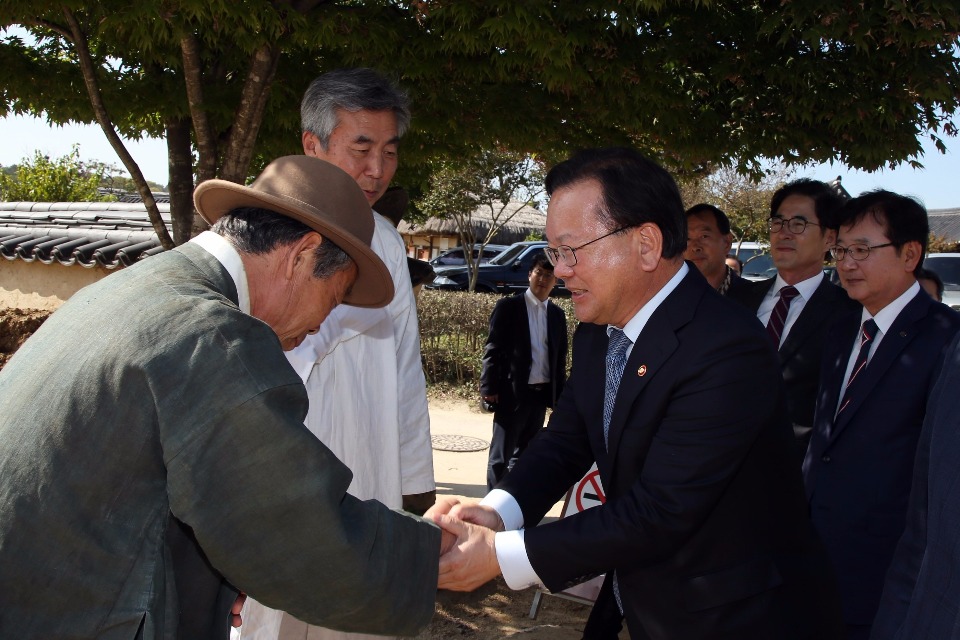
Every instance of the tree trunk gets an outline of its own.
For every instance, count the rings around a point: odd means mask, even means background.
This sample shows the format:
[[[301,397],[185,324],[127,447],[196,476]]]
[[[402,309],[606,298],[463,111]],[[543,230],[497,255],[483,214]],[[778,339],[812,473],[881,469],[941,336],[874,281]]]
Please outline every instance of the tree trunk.
[[[190,131],[191,123],[189,119],[168,117],[165,122],[168,156],[168,165],[169,183],[167,188],[170,198],[170,206],[175,245],[180,245],[190,240],[192,236],[207,228],[206,223],[194,211],[192,195],[193,191],[193,174]]]
[[[196,136],[198,153],[197,176],[198,183],[216,177],[218,158],[217,141],[211,126],[205,109],[203,89],[203,76],[199,42],[193,34],[188,34],[181,39],[181,48],[186,92],[191,116]]]

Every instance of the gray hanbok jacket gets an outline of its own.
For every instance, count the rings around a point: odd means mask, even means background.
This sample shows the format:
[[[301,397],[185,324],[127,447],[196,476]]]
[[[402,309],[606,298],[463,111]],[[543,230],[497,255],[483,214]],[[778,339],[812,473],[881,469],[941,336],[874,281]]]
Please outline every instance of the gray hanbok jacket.
[[[234,282],[215,258],[190,243],[139,263],[78,292],[27,341],[0,373],[0,638],[174,638],[180,614],[170,550],[164,535],[172,514],[191,528],[212,566],[229,582],[263,602],[312,623],[345,630],[412,635],[428,622],[434,611],[440,531],[432,524],[347,495],[352,473],[302,425],[308,404],[303,385],[283,356],[278,339],[266,324],[239,311]],[[175,576],[184,585],[191,576]]]

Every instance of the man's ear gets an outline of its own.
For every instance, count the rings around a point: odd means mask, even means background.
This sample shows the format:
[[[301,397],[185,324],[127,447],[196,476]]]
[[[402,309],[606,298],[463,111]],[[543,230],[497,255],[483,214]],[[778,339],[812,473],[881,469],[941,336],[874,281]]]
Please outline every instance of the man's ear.
[[[652,223],[645,223],[636,229],[635,235],[639,250],[641,264],[641,268],[645,271],[651,272],[655,270],[662,258],[663,238],[661,229],[656,225]]]
[[[302,135],[302,141],[303,151],[306,156],[319,157],[319,153],[322,149],[319,138],[313,132],[304,132]]]
[[[312,275],[315,263],[315,252],[324,239],[319,232],[310,231],[297,240],[294,244],[289,246],[285,257],[284,274],[288,280],[293,279],[301,270],[307,270],[308,274]]]
[[[916,241],[912,241],[905,243],[901,249],[901,257],[904,261],[904,267],[905,271],[912,272],[915,270],[919,263],[921,257],[922,251],[921,243]]]
[[[827,249],[836,245],[837,231],[833,229],[824,229],[823,236]]]

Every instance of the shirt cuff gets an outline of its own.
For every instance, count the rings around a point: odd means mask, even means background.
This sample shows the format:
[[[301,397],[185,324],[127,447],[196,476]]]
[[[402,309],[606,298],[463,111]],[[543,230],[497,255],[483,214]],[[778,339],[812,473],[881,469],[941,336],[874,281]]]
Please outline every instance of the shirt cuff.
[[[499,489],[492,489],[480,502],[480,506],[488,506],[494,509],[500,517],[504,525],[504,530],[509,531],[516,530],[522,528],[524,523],[522,511],[519,505],[513,496],[507,492]]]
[[[524,539],[524,530],[519,530],[499,532],[495,534],[495,550],[502,575],[508,587],[514,590],[521,590],[533,586],[545,587],[532,567],[527,556]]]

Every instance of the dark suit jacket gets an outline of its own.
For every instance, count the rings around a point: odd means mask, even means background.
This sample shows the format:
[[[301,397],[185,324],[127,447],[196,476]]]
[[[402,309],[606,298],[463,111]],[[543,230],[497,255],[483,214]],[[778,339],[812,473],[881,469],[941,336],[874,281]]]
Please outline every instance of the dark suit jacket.
[[[535,523],[596,459],[607,495],[606,504],[525,532],[526,551],[533,567],[548,588],[557,591],[600,572],[616,570],[631,638],[659,639],[696,638],[776,639],[841,637],[839,609],[827,559],[808,521],[776,360],[763,329],[746,310],[715,293],[694,267],[650,317],[629,357],[613,411],[609,454],[603,442],[602,425],[607,327],[582,323],[574,338],[574,365],[569,382],[546,429],[535,439],[500,487],[517,498],[527,523]]]
[[[903,309],[875,351],[864,373],[864,383],[857,386],[863,393],[853,398],[847,408],[835,419],[842,381],[861,321],[860,311],[849,315],[837,322],[827,339],[813,433],[803,469],[812,520],[827,547],[837,574],[847,623],[868,626],[876,615],[884,577],[904,527],[916,451],[928,397],[947,346],[960,327],[960,315],[921,291]]]
[[[880,606],[871,637],[875,640],[938,640],[960,637],[960,557],[956,552],[957,535],[960,530],[960,504],[957,499],[957,488],[960,482],[960,334],[948,349],[947,361],[931,394],[916,459],[906,527],[887,575]]]
[[[809,441],[813,422],[823,349],[828,330],[837,319],[861,307],[850,299],[843,289],[824,278],[791,328],[778,352],[781,373],[785,384],[788,413],[798,442],[801,457],[805,454]],[[727,292],[727,296],[739,302],[756,314],[763,300],[777,279],[772,278],[761,281],[741,280]]]
[[[528,393],[528,383],[532,362],[531,340],[524,293],[499,300],[491,314],[489,335],[484,349],[480,388],[481,396],[499,395],[498,409],[509,409]],[[548,299],[547,304],[547,331],[552,407],[562,391],[566,374],[566,361],[568,344],[565,313]]]

